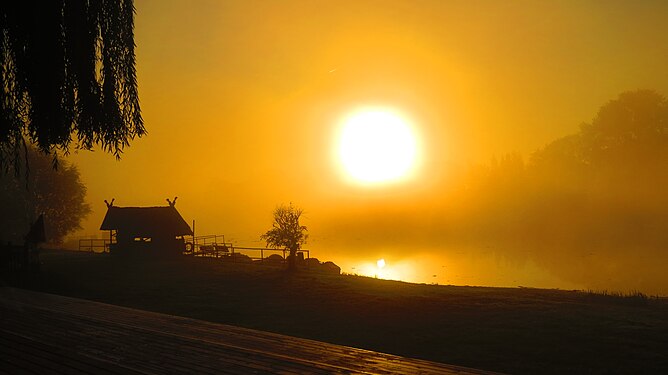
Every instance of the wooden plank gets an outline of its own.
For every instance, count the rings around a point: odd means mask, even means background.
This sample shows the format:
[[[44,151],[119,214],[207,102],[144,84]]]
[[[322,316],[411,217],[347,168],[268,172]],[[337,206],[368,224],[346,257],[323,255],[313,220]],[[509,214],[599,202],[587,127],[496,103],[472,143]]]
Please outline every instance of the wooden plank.
[[[38,365],[55,361],[53,354],[60,348],[69,348],[68,366],[75,371],[92,372],[100,364],[111,364],[109,372],[172,373],[194,372],[203,374],[226,373],[235,374],[268,373],[328,374],[333,373],[406,374],[484,374],[488,372],[403,357],[271,333],[77,299],[10,288],[0,288],[0,336],[5,342],[17,342],[21,345],[37,349]],[[21,366],[28,357],[14,356],[10,366]]]
[[[0,331],[0,357],[3,362],[14,368],[21,369],[19,373],[54,374],[62,373],[73,374],[114,374],[137,373],[128,369],[105,362],[98,361],[63,348],[44,344],[9,332],[3,327]],[[3,324],[11,322],[3,319]]]
[[[196,341],[189,341],[184,344],[180,339],[168,336],[163,339],[156,339],[156,335],[150,335],[148,351],[145,342],[145,336],[140,331],[120,340],[106,338],[98,334],[96,338],[96,352],[91,352],[88,344],[84,347],[77,347],[81,341],[79,337],[67,339],[60,338],[61,342],[80,351],[109,360],[113,359],[122,361],[125,365],[132,366],[143,371],[160,373],[165,371],[209,373],[220,373],[220,365],[223,361],[227,373],[247,373],[251,372],[274,373],[286,364],[273,358],[261,357],[252,352],[230,349],[216,353],[216,348],[208,343]],[[298,363],[293,363],[286,367],[292,371],[299,369],[299,373],[329,373],[332,371],[314,372],[311,366],[302,366]],[[49,334],[40,329],[40,334],[33,334],[36,340],[50,340],[57,339],[56,335]],[[7,321],[22,331],[27,327],[18,325],[15,321]],[[213,363],[205,372],[200,363]],[[81,330],[74,324],[69,324],[67,330]],[[55,323],[62,327],[63,322],[51,319],[50,322]],[[200,350],[200,355],[192,355],[197,346]],[[118,342],[123,342],[122,350],[116,347]],[[174,348],[179,348],[179,352],[174,352]],[[106,330],[105,326],[98,329]],[[212,355],[216,360],[211,360]]]

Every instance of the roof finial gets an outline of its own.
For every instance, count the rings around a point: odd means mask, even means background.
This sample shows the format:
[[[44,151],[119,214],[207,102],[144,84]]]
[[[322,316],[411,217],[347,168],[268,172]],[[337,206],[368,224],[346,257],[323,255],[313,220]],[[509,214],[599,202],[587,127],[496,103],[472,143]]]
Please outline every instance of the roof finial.
[[[112,198],[111,202],[109,202],[106,200],[104,200],[105,204],[106,204],[107,208],[113,207],[113,206],[115,199],[116,198]]]
[[[166,199],[166,200],[169,204],[170,207],[174,207],[176,203],[176,201],[178,197],[176,195],[175,197],[171,202],[169,198]]]

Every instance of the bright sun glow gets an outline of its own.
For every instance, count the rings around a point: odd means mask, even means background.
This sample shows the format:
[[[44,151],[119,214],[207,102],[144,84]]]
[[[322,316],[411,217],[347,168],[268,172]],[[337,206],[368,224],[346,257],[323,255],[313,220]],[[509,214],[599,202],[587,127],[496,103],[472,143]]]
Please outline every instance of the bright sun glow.
[[[347,268],[354,274],[382,279],[407,281],[414,282],[432,282],[432,279],[425,279],[419,270],[426,268],[422,264],[418,264],[414,260],[400,259],[389,259],[381,258],[376,260],[353,260]],[[346,268],[345,264],[342,269]]]
[[[338,144],[338,158],[347,174],[355,180],[364,184],[371,184],[395,181],[407,176],[415,166],[417,155],[417,142],[414,132],[405,120],[399,115],[388,110],[380,109],[371,109],[355,113],[344,121]]]

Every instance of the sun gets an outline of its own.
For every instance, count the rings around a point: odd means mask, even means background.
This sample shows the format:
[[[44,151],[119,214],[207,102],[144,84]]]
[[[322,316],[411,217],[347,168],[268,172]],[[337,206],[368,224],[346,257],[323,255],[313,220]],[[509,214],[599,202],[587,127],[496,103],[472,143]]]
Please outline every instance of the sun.
[[[344,120],[340,133],[337,146],[338,159],[347,175],[355,181],[364,184],[374,184],[397,181],[407,177],[415,167],[418,150],[416,135],[409,123],[398,113],[385,109],[366,109],[355,113]]]

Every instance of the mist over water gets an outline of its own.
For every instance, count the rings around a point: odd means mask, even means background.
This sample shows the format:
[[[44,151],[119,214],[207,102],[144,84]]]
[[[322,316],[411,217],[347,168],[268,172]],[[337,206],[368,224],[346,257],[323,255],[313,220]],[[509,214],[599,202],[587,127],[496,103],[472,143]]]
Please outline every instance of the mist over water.
[[[668,181],[668,104],[663,96],[649,89],[624,93],[603,106],[591,122],[583,124],[578,132],[553,141],[538,149],[527,159],[512,153],[493,159],[489,164],[469,167],[454,175],[450,186],[439,185],[437,191],[430,192],[428,200],[416,198],[394,199],[391,206],[381,200],[358,202],[356,211],[332,217],[324,225],[332,236],[346,234],[334,245],[341,248],[354,247],[357,251],[345,250],[347,256],[362,259],[355,254],[375,254],[388,262],[388,269],[375,270],[360,266],[364,271],[356,272],[349,267],[348,272],[384,277],[416,282],[505,286],[524,286],[642,292],[668,296],[668,282],[663,269],[668,262],[668,197],[665,192]],[[394,263],[403,267],[392,272],[389,266]]]
[[[414,253],[411,249],[397,250],[392,252],[380,250],[370,252],[366,249],[359,249],[359,253],[367,252],[376,255],[372,257],[348,257],[333,253],[323,252],[313,253],[317,256],[334,259],[345,273],[408,282],[445,285],[459,285],[505,287],[524,287],[625,292],[639,291],[646,294],[668,296],[668,283],[665,279],[664,266],[668,257],[653,260],[646,257],[637,257],[590,253],[581,257],[544,256],[545,252],[523,251],[505,251],[501,249],[479,248],[440,248],[438,249],[426,249],[420,253]],[[377,259],[385,259],[386,265],[381,269],[376,265]]]
[[[342,271],[347,273],[386,279],[418,283],[446,285],[492,286],[499,287],[525,287],[575,289],[585,289],[585,285],[560,279],[538,266],[533,261],[514,262],[500,258],[483,249],[441,249],[427,250],[423,253],[410,255],[406,257],[391,255],[378,259],[384,259],[386,263],[382,269],[378,267],[375,260],[348,258],[339,258]]]

